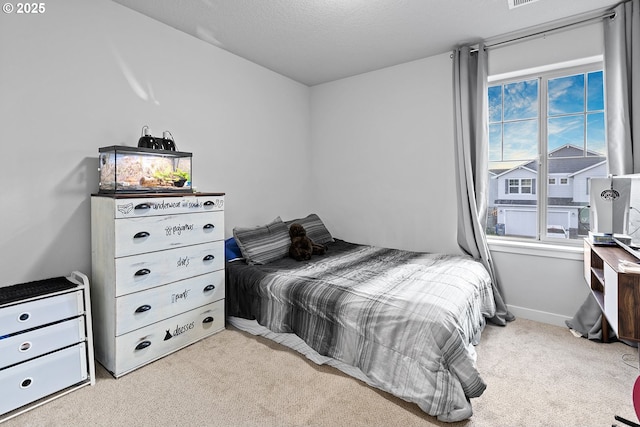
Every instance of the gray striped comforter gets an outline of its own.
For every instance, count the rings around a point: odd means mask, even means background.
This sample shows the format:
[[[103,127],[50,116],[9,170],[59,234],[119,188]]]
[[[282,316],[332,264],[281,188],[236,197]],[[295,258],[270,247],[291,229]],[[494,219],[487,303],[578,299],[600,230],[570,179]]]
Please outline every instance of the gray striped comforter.
[[[358,245],[336,240],[325,256],[315,256],[309,262],[297,262],[287,258],[266,265],[252,266],[239,262],[228,263],[228,315],[254,319],[274,332],[295,333],[320,354],[328,356],[360,369],[377,387],[418,405],[422,410],[444,421],[456,421],[471,416],[470,398],[480,396],[486,387],[474,365],[474,352],[470,345],[476,343],[485,324],[484,318],[494,316],[495,308],[489,275],[483,266],[469,257],[437,254],[428,254]]]

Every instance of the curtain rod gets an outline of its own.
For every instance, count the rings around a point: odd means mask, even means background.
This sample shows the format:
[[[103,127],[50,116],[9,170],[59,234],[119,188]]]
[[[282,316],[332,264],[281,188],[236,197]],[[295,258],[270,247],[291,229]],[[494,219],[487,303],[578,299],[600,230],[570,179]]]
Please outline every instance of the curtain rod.
[[[543,35],[547,33],[554,32],[577,25],[586,23],[591,21],[600,20],[607,18],[613,19],[616,14],[614,10],[610,10],[599,15],[592,17],[572,22],[543,30],[511,39],[503,41],[485,45],[485,50],[488,49],[507,44],[515,43],[523,40],[541,35]],[[479,48],[474,48],[469,51],[472,52],[477,52]]]

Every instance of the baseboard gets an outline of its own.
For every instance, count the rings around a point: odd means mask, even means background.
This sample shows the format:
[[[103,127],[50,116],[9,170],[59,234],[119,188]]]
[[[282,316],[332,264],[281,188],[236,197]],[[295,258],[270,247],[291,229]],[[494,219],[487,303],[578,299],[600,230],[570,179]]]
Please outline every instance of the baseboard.
[[[565,321],[571,319],[571,317],[556,314],[532,309],[528,308],[511,305],[507,305],[509,311],[517,318],[519,317],[522,318],[558,326],[567,327]]]

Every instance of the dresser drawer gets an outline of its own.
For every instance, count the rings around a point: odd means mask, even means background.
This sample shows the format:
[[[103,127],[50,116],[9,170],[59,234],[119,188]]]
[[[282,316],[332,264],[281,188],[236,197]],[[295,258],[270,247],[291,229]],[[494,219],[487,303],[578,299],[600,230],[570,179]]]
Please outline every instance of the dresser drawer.
[[[78,343],[84,340],[86,336],[84,321],[84,316],[29,331],[0,340],[0,368],[28,360],[56,350],[65,347]]]
[[[115,203],[114,218],[127,218],[160,215],[168,215],[200,212],[221,211],[224,207],[224,196],[205,196],[188,195],[180,197],[128,198],[119,198],[113,199]]]
[[[68,387],[87,379],[87,356],[85,342],[14,366],[0,371],[0,415]]]
[[[33,328],[61,320],[78,316],[83,313],[83,295],[81,290],[73,292],[40,299],[3,308],[0,312],[0,336],[3,336]]]
[[[190,245],[220,240],[224,240],[224,212],[220,211],[198,213],[132,218],[126,218],[115,220],[115,257],[120,257]]]
[[[179,349],[207,336],[224,329],[224,299],[216,302],[148,326],[129,333],[116,338],[116,367],[113,373],[116,377]]]
[[[225,295],[224,271],[220,270],[215,272],[183,280],[165,285],[126,295],[116,298],[116,335],[120,335],[207,304],[223,299]]]
[[[162,251],[115,259],[116,271],[116,297],[177,281],[186,278],[224,269],[224,241],[218,241],[209,243],[178,248]]]

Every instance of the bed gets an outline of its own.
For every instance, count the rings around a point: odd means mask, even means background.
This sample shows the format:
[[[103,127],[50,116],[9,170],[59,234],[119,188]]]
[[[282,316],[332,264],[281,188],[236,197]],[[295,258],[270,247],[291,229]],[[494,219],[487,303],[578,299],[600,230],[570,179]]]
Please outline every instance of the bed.
[[[478,343],[487,318],[496,314],[490,277],[482,264],[465,255],[422,253],[357,244],[333,238],[317,215],[312,214],[306,217],[283,222],[279,217],[267,225],[234,229],[234,237],[227,240],[227,314],[229,323],[252,334],[261,335],[295,349],[317,363],[327,363],[358,379],[407,401],[416,403],[424,412],[446,422],[460,421],[473,415],[470,399],[482,395],[486,386],[475,366],[474,345]],[[288,226],[294,222],[302,223],[312,241],[327,246],[326,255],[312,257],[310,261],[296,261],[288,257]]]

